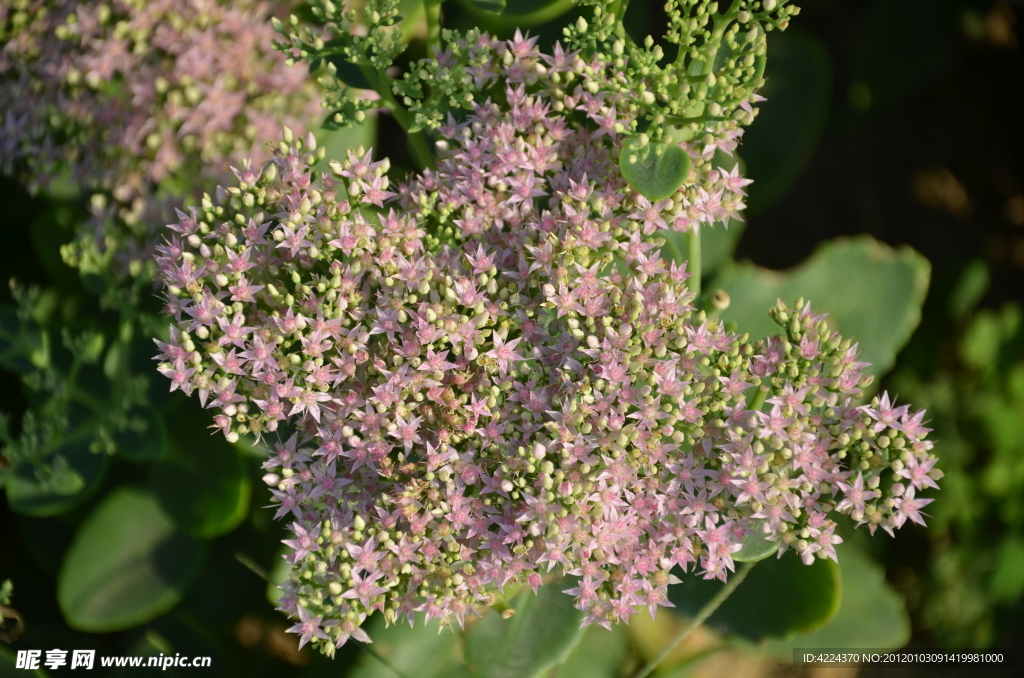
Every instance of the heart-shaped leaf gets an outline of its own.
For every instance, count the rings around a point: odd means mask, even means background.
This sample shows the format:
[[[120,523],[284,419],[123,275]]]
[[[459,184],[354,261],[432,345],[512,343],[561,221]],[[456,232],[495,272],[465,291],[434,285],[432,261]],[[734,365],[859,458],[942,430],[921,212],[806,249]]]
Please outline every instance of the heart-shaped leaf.
[[[633,189],[653,202],[657,202],[673,195],[686,179],[691,167],[691,161],[687,153],[675,143],[651,143],[645,135],[637,135],[626,140],[621,151],[619,165],[624,177]]]
[[[325,158],[314,165],[314,171],[321,172],[327,171],[328,163],[332,160],[343,160],[350,149],[354,150],[360,146],[369,149],[374,145],[377,134],[377,120],[375,115],[368,115],[363,123],[352,124],[344,127],[336,125],[330,126],[325,124],[315,135],[319,146],[325,148]],[[333,114],[327,117],[332,118]]]
[[[757,119],[743,138],[743,155],[748,164],[748,174],[754,181],[750,189],[748,211],[753,214],[764,210],[783,198],[800,177],[818,144],[827,122],[831,97],[831,63],[827,49],[822,41],[811,33],[794,26],[792,30],[771,32],[768,38],[768,57],[765,74],[766,84],[760,93],[768,99],[761,107]]]
[[[754,562],[762,560],[776,553],[779,547],[779,541],[769,541],[758,529],[764,521],[759,520],[751,522],[755,531],[745,536],[742,542],[742,548],[732,556],[734,561],[739,562]]]
[[[800,633],[810,633],[822,627],[832,619],[839,607],[842,587],[839,567],[834,561],[817,559],[807,567],[792,551],[779,558],[768,558],[754,566],[745,580],[709,619],[707,624],[721,632],[755,642],[770,638],[788,638]],[[705,580],[693,574],[683,574],[681,583],[669,587],[669,598],[676,606],[672,612],[692,618],[725,585],[717,580]]]
[[[150,465],[150,480],[162,507],[181,529],[195,537],[208,538],[231,532],[248,514],[251,492],[251,483],[239,451],[221,436],[212,436],[206,431],[201,418],[205,416],[203,411],[191,412],[195,403],[188,402],[169,416],[179,425],[171,430],[166,461]]]
[[[895,649],[904,646],[910,638],[910,623],[904,600],[886,581],[883,568],[858,548],[844,543],[836,546],[842,578],[842,597],[838,610],[831,622],[809,635],[800,635],[788,640],[772,640],[766,647],[772,653],[785,658],[791,657],[793,648],[874,648]]]
[[[467,635],[465,651],[467,665],[485,678],[536,678],[566,661],[584,633],[579,627],[585,613],[574,607],[572,597],[562,592],[568,586],[564,581],[540,587],[536,595],[529,590],[513,598],[511,607],[516,613],[507,620],[496,614],[490,614],[478,623]]]
[[[373,89],[372,85],[360,67],[340,54],[328,54],[327,56],[311,59],[309,65],[309,72],[312,74],[326,64],[333,64],[335,68],[335,75],[339,81],[351,87],[361,89]]]
[[[381,615],[374,615],[366,629],[372,640],[376,656],[362,652],[362,658],[351,674],[352,678],[396,678],[391,666],[406,675],[421,678],[468,678],[471,674],[458,658],[459,634],[451,629],[440,630],[437,620],[424,624],[418,621],[415,627],[410,627],[404,620],[385,628]]]
[[[781,330],[766,312],[779,299],[791,304],[799,297],[808,298],[817,312],[825,313],[830,328],[859,343],[862,359],[872,364],[867,373],[879,376],[891,369],[898,352],[909,339],[919,320],[930,277],[930,265],[927,259],[908,247],[894,249],[867,236],[826,242],[807,260],[794,269],[781,272],[766,270],[745,262],[726,268],[713,281],[713,286],[729,293],[732,305],[720,314],[723,320],[735,322],[740,332],[748,332],[755,339],[777,334]]]
[[[620,667],[629,647],[629,637],[627,624],[615,624],[610,631],[594,623],[584,630],[582,638],[566,660],[557,670],[557,678],[617,678],[620,674]]]
[[[73,629],[96,633],[118,631],[149,621],[177,604],[201,571],[206,545],[177,531],[152,494],[136,488],[124,487],[107,497],[81,525],[64,559],[57,581],[57,599],[65,619]]]

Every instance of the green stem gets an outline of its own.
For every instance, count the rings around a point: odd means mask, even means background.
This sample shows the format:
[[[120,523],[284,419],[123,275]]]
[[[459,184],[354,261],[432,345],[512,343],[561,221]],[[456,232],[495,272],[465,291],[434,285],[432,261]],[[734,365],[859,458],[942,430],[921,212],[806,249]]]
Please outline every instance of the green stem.
[[[753,398],[748,405],[748,409],[752,411],[760,411],[765,401],[770,390],[766,384],[762,383],[757,389]]]
[[[659,655],[645,665],[633,678],[645,678],[652,673],[671,652],[696,629],[706,621],[729,597],[743,581],[755,563],[748,562],[742,564],[735,573],[728,581],[723,589],[716,594],[698,613],[691,621],[666,647]]]
[[[689,287],[695,293],[694,302],[698,298],[701,292],[701,277],[702,273],[701,250],[701,238],[699,226],[693,226],[689,231],[687,235],[687,248],[688,264],[687,268],[691,275],[689,281]]]
[[[381,96],[381,101],[392,114],[408,135],[414,158],[420,165],[422,169],[434,167],[433,157],[423,131],[409,132],[413,122],[412,115],[397,102],[391,88],[392,81],[383,68],[372,71],[364,68],[364,73],[370,73],[376,76],[376,90]]]
[[[546,23],[560,16],[570,10],[574,4],[573,0],[557,0],[531,13],[521,14],[514,14],[510,13],[496,14],[482,11],[478,7],[468,0],[459,0],[461,6],[478,21],[486,21],[488,26],[498,30],[517,28],[525,28]]]
[[[609,9],[609,10],[615,17],[615,22],[621,26],[622,21],[628,7],[629,0],[615,0]]]
[[[440,51],[441,47],[440,12],[442,0],[424,0],[424,4],[427,26],[427,36],[428,56],[436,53]]]
[[[421,130],[419,132],[408,134],[414,160],[424,169],[429,168],[434,168],[435,163],[425,135]]]

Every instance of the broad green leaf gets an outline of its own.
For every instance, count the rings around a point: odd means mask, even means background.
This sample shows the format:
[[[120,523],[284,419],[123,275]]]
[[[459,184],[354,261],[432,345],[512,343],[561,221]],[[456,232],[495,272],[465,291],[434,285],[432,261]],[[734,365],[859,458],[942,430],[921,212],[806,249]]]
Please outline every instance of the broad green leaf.
[[[80,526],[62,564],[57,583],[57,601],[68,624],[77,630],[100,633],[122,630],[148,621],[164,613],[180,601],[184,593],[200,573],[206,546],[177,531],[152,494],[136,488],[123,487],[107,497]]]
[[[776,553],[779,547],[779,542],[766,539],[763,534],[756,530],[764,522],[760,520],[753,522],[754,532],[744,537],[741,550],[733,554],[733,560],[737,562],[754,562],[762,560]]]
[[[338,80],[351,87],[361,89],[373,89],[369,80],[358,65],[346,59],[344,56],[335,54],[325,57],[322,61],[328,63],[333,64],[335,68],[335,74]],[[321,60],[317,59],[310,63],[310,71],[313,72],[321,65]]]
[[[562,581],[540,587],[536,596],[530,589],[512,599],[511,607],[516,612],[510,619],[503,619],[499,614],[489,614],[467,634],[465,650],[466,661],[472,670],[485,678],[537,678],[566,660],[583,635],[579,626],[585,614],[573,607],[573,598],[562,591],[570,586]]]
[[[426,624],[419,620],[414,628],[404,621],[385,628],[381,615],[375,615],[365,627],[373,642],[372,648],[388,665],[369,653],[362,653],[359,662],[351,674],[351,678],[397,678],[389,665],[408,676],[419,678],[469,678],[469,671],[458,659],[459,633],[450,629],[441,629],[436,620]]]
[[[469,0],[470,3],[481,11],[497,14],[501,14],[506,9],[506,0]]]
[[[91,495],[99,485],[108,460],[106,455],[89,452],[87,439],[60,446],[54,454],[63,458],[65,462],[53,477],[45,481],[40,479],[35,466],[27,461],[20,462],[13,467],[7,477],[6,494],[11,510],[22,515],[34,517],[48,517],[63,513],[79,505]]]
[[[169,417],[180,424],[171,430],[166,460],[150,466],[150,482],[163,508],[181,529],[194,537],[211,538],[229,532],[239,525],[248,513],[251,494],[251,482],[241,455],[219,432],[211,434],[199,419],[206,414],[200,411],[197,416],[187,416],[179,410]]]
[[[865,236],[834,240],[824,244],[807,260],[795,268],[781,272],[764,269],[745,262],[724,269],[713,281],[712,286],[723,289],[731,295],[731,306],[720,314],[722,320],[735,322],[739,332],[749,332],[753,340],[777,334],[781,329],[768,315],[768,310],[779,298],[791,305],[800,297],[808,298],[816,312],[829,314],[826,318],[830,328],[859,344],[862,359],[872,364],[866,371],[879,377],[894,365],[896,355],[909,339],[919,321],[930,278],[930,265],[927,259],[908,247],[893,248]]]
[[[755,213],[769,207],[783,197],[799,178],[816,147],[826,124],[831,96],[831,64],[827,49],[819,38],[797,26],[792,26],[790,30],[772,32],[768,39],[768,56],[765,74],[766,83],[760,92],[768,100],[761,104],[757,119],[743,137],[743,156],[748,165],[748,174],[754,181],[749,190],[748,211]]]
[[[608,630],[594,623],[586,628],[581,639],[564,663],[557,669],[557,678],[618,678],[620,666],[628,650],[629,637],[626,624],[618,624]]]
[[[787,638],[800,633],[809,633],[825,625],[836,613],[840,603],[841,583],[839,567],[831,560],[816,560],[808,567],[791,551],[778,558],[769,558],[755,564],[745,580],[709,619],[707,625],[721,632],[755,642],[770,638]],[[705,580],[694,574],[684,574],[681,583],[669,587],[669,599],[677,606],[672,611],[685,617],[692,617],[725,585],[721,582]]]
[[[903,598],[886,582],[883,568],[856,547],[840,543],[836,547],[842,578],[842,598],[838,611],[829,623],[810,635],[800,635],[786,640],[770,641],[765,648],[770,652],[783,657],[792,657],[792,648],[871,648],[894,649],[904,646],[910,639],[910,623]]]
[[[354,150],[361,146],[368,151],[374,146],[377,134],[377,121],[375,115],[368,115],[363,123],[332,129],[319,129],[315,134],[319,145],[325,148],[325,157],[312,168],[316,171],[321,172],[326,171],[328,161],[333,160],[343,161],[346,157],[349,149]]]
[[[639,135],[625,141],[621,152],[619,165],[624,177],[632,188],[653,202],[657,202],[673,195],[686,179],[691,167],[691,161],[687,153],[676,144],[668,144],[642,143],[646,137]]]

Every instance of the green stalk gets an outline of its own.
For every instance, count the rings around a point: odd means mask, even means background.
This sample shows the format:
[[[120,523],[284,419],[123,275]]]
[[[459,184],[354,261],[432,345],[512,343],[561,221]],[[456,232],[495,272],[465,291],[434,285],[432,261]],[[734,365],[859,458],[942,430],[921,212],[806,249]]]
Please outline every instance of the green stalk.
[[[701,238],[699,226],[692,226],[687,235],[687,248],[688,264],[687,268],[691,275],[689,282],[689,287],[695,293],[694,304],[701,293],[701,277],[702,273],[701,250]]]
[[[742,564],[729,580],[724,588],[698,612],[697,616],[673,639],[659,655],[645,665],[633,678],[645,678],[652,673],[669,654],[697,628],[707,620],[729,597],[743,581],[755,563],[748,562]]]
[[[767,383],[762,382],[762,383],[758,388],[747,408],[752,411],[760,411],[766,400],[768,394],[770,390]]]
[[[427,38],[428,56],[429,56],[441,50],[440,11],[442,0],[424,0],[424,6],[427,24]]]
[[[413,122],[412,116],[395,98],[391,88],[392,81],[383,68],[373,71],[366,67],[362,67],[364,74],[375,76],[376,91],[381,95],[381,101],[392,114],[408,135],[414,158],[423,169],[434,167],[433,157],[423,131],[409,132]],[[371,83],[375,82],[371,78]]]
[[[622,21],[628,7],[629,0],[615,0],[609,10],[615,17],[615,20],[621,29]]]
[[[483,11],[468,0],[459,0],[460,5],[478,21],[486,21],[488,26],[492,26],[498,30],[516,28],[525,28],[546,23],[560,16],[570,10],[574,4],[573,0],[557,0],[531,13],[523,14],[496,14]]]

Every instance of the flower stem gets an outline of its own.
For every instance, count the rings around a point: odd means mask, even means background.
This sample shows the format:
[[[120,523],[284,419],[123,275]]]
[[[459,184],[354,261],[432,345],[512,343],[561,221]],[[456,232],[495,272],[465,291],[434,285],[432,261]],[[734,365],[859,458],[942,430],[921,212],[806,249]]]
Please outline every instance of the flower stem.
[[[364,69],[364,73],[372,73],[376,80],[378,92],[381,96],[381,101],[402,127],[406,131],[413,154],[413,160],[419,164],[421,169],[434,168],[434,159],[423,131],[408,132],[413,123],[413,118],[409,111],[402,107],[395,98],[391,89],[391,79],[382,68],[375,71]]]
[[[427,28],[427,38],[428,56],[435,54],[441,49],[440,11],[442,0],[424,0],[424,7],[426,16]]]
[[[701,293],[701,277],[702,273],[701,254],[701,241],[700,228],[694,225],[689,231],[687,235],[687,243],[688,271],[690,272],[689,287],[694,293],[694,304]]]
[[[716,594],[698,613],[692,620],[666,647],[659,655],[645,665],[633,678],[645,678],[684,640],[716,611],[744,580],[755,563],[748,562],[742,564],[729,580],[723,589]]]
[[[748,406],[748,410],[753,411],[760,411],[765,402],[770,389],[766,383],[762,383],[758,388]]]
[[[525,28],[549,22],[570,10],[574,5],[573,0],[556,0],[531,13],[521,14],[496,14],[485,12],[468,0],[459,0],[460,5],[477,20],[486,20],[489,25],[497,29]]]

